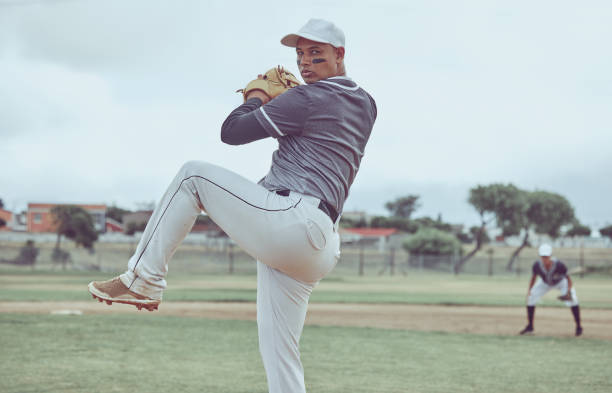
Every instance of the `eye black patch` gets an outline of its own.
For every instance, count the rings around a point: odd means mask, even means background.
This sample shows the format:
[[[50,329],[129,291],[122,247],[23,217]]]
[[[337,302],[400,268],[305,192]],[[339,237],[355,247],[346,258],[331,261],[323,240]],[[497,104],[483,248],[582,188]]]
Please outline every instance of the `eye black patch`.
[[[326,59],[320,58],[315,58],[317,59],[313,59],[312,62],[314,64],[323,63],[321,62],[326,62]]]

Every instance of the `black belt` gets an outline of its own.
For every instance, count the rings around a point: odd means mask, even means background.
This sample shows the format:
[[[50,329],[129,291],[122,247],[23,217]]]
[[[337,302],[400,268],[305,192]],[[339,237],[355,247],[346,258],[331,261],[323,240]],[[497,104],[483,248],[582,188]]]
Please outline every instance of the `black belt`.
[[[327,202],[321,199],[318,208],[330,217],[331,221],[335,223],[338,217],[338,213],[337,212],[333,206]],[[290,190],[278,190],[275,192],[279,195],[284,196],[289,196],[290,194]]]

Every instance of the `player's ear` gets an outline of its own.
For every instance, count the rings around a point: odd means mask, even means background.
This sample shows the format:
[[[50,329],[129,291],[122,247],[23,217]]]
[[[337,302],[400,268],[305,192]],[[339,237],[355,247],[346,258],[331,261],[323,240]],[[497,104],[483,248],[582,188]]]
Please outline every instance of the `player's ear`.
[[[336,62],[339,63],[343,61],[345,54],[345,48],[343,47],[337,47],[336,49],[335,47],[336,57]]]

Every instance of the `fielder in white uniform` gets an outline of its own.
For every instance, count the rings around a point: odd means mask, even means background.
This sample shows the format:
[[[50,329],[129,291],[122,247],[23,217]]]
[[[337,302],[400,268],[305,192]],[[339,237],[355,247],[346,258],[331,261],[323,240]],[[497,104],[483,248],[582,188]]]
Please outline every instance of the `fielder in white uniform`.
[[[197,216],[204,211],[243,249],[257,260],[257,318],[260,349],[271,393],[305,393],[304,374],[300,359],[299,344],[311,292],[316,284],[333,269],[339,257],[338,218],[357,172],[377,114],[376,105],[371,96],[346,75],[344,64],[345,40],[343,32],[333,24],[323,20],[311,19],[297,33],[284,36],[280,43],[296,49],[298,67],[306,84],[298,86],[272,99],[259,89],[249,93],[245,102],[230,114],[222,126],[221,139],[226,143],[237,145],[268,137],[278,139],[278,149],[274,152],[269,173],[257,184],[223,168],[204,162],[189,161],[181,168],[154,211],[125,273],[111,280],[89,283],[90,293],[100,301],[125,303],[152,310],[157,309],[166,285],[165,277],[171,257],[192,227]]]
[[[535,307],[540,298],[552,289],[557,289],[562,294],[558,298],[563,301],[571,309],[576,325],[575,335],[580,336],[583,331],[580,319],[580,312],[578,300],[571,278],[567,272],[567,267],[559,260],[552,257],[552,247],[547,244],[542,244],[539,249],[540,260],[534,262],[532,269],[532,275],[529,286],[527,300],[527,314],[528,324],[520,333],[521,335],[532,334],[534,330],[534,321]]]

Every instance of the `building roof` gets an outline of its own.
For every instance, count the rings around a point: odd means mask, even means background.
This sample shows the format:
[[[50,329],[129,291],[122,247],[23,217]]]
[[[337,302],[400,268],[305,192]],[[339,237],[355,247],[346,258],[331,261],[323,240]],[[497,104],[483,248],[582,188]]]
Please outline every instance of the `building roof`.
[[[87,209],[105,209],[108,207],[104,204],[91,204],[69,203],[28,203],[28,209],[35,208],[52,208],[56,206],[61,206],[72,205],[81,207]]]
[[[110,230],[114,232],[123,232],[123,225],[119,222],[109,217],[106,217],[106,222],[105,224],[107,231]]]
[[[395,228],[343,228],[343,231],[350,232],[348,233],[359,235],[365,237],[386,237],[394,234],[399,231]]]

